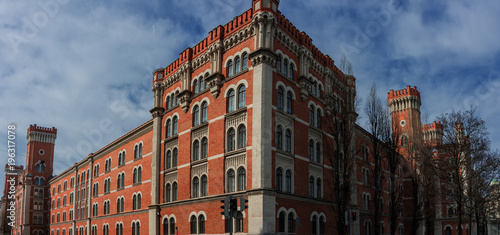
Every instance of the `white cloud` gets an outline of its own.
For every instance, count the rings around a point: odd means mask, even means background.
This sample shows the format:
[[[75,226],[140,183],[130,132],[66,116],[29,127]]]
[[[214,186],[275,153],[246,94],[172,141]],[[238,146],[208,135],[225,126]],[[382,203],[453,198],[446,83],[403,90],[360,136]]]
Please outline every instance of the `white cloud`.
[[[7,123],[15,122],[18,128],[18,164],[24,164],[25,147],[24,136],[30,123],[59,128],[56,144],[56,174],[144,122],[151,118],[148,111],[152,106],[151,74],[154,69],[167,66],[176,59],[181,51],[199,42],[215,27],[224,24],[251,7],[250,0],[149,1],[145,3],[132,1],[70,1],[66,4],[61,4],[52,16],[39,5],[23,1],[5,0],[0,10],[0,77],[2,82],[0,96],[0,131],[5,134]],[[307,33],[319,49],[339,62],[342,55],[341,44],[346,43],[356,46],[357,29],[366,34],[373,22],[380,24],[380,30],[369,36],[369,43],[350,56],[357,76],[358,95],[365,98],[372,83],[376,81],[382,100],[390,89],[401,89],[409,85],[417,85],[423,96],[423,112],[428,112],[431,119],[455,104],[462,104],[464,97],[478,97],[474,93],[480,83],[473,79],[477,72],[481,78],[491,74],[490,85],[498,81],[500,53],[499,34],[496,25],[500,20],[500,2],[489,0],[471,3],[464,1],[450,1],[442,6],[441,17],[426,18],[424,5],[433,5],[432,1],[414,0],[405,5],[402,12],[391,15],[387,22],[381,22],[378,15],[389,10],[388,1],[364,1],[360,2],[321,0],[308,1],[288,0],[280,2],[280,9],[298,29]],[[499,96],[494,93],[487,99],[481,100],[479,110],[491,130],[496,130],[497,111],[494,107],[499,103]],[[103,139],[95,142],[83,133],[99,130],[99,122],[110,120],[116,129],[109,133],[103,133]],[[30,34],[26,21],[33,23],[34,15],[48,14],[47,21]],[[17,53],[10,42],[13,37],[20,40]],[[500,135],[492,131],[492,138],[498,144]],[[66,156],[72,149],[78,156]],[[91,143],[90,150],[85,149],[85,143]],[[41,0],[45,3],[57,0]],[[462,73],[452,71],[464,69]]]

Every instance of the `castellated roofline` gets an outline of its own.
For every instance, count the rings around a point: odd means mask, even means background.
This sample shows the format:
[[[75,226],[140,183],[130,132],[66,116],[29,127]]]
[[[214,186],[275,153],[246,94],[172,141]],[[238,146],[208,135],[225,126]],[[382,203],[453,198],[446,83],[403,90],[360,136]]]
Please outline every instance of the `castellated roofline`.
[[[424,130],[422,131],[433,130],[437,130],[435,129],[443,130],[443,125],[439,122],[434,121],[433,123],[429,124],[423,125],[422,129]]]
[[[37,124],[33,124],[35,125],[30,125],[30,126],[27,131],[28,136],[31,132],[37,131],[35,132],[40,132],[44,133],[57,135],[57,129],[54,127],[50,128],[46,127],[37,126]]]
[[[50,128],[37,126],[35,123],[34,125],[30,125],[28,129],[26,138],[28,143],[31,142],[37,142],[55,144],[55,141],[57,137],[57,129],[54,127]]]
[[[416,86],[412,87],[409,85],[405,88],[407,89],[403,89],[395,91],[391,89],[388,93],[387,96],[389,102],[394,99],[411,96],[416,96],[420,101],[420,93],[417,88]]]

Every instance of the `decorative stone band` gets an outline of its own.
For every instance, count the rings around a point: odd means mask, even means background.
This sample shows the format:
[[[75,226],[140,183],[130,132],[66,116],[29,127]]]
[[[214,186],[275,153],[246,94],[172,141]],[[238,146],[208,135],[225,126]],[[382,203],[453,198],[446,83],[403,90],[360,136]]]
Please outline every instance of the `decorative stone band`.
[[[31,131],[27,137],[27,142],[37,142],[46,143],[55,144],[56,136],[55,134],[44,133],[44,132]]]

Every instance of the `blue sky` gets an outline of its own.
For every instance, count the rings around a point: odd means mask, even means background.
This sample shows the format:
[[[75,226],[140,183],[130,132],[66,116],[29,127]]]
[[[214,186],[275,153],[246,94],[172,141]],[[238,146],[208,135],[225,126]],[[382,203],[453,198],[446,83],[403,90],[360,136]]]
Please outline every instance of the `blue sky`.
[[[191,0],[109,1],[41,0],[36,3],[29,1],[5,0],[0,2],[0,109],[3,113],[0,117],[0,151],[6,152],[7,124],[17,124],[17,163],[24,165],[26,150],[26,129],[32,124],[58,128],[54,173],[58,174],[80,160],[151,118],[148,110],[152,107],[151,76],[153,69],[168,66],[186,48],[195,45],[207,36],[208,32],[220,24],[224,24],[251,7],[251,0]],[[282,0],[279,9],[298,29],[306,32],[318,48],[338,62],[343,54],[347,54],[353,65],[360,97],[365,98],[372,84],[376,82],[379,94],[385,101],[387,91],[402,89],[408,85],[417,86],[422,96],[422,119],[429,123],[438,115],[451,111],[467,109],[470,104],[478,105],[478,113],[486,122],[491,134],[492,146],[497,150],[500,146],[500,127],[497,116],[499,112],[497,106],[500,102],[500,31],[498,27],[500,20],[500,0],[464,1],[398,0],[366,1],[328,0]],[[103,123],[112,123],[112,130],[104,130],[98,126]],[[360,123],[365,124],[364,113],[360,113]]]

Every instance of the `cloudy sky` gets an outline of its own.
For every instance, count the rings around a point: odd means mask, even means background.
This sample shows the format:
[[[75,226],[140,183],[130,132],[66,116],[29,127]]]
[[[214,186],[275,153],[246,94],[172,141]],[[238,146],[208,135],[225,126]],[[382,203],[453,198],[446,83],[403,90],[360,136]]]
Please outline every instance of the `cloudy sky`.
[[[26,129],[32,124],[57,128],[55,175],[151,118],[148,110],[152,108],[151,75],[154,69],[167,66],[186,48],[196,44],[206,37],[208,32],[220,24],[224,24],[251,7],[251,0],[187,0],[111,1],[42,0],[36,1],[2,0],[0,4],[0,120],[0,150],[5,153],[7,148],[7,124],[17,125],[17,163],[24,165],[26,152]],[[497,91],[500,87],[500,13],[500,0],[467,1],[463,0],[443,1],[421,0],[368,0],[358,1],[336,0],[282,0],[279,9],[298,29],[306,32],[318,48],[338,62],[344,53],[352,62],[357,82],[359,96],[365,98],[371,85],[376,82],[379,94],[385,101],[387,91],[402,89],[408,85],[417,86],[422,96],[422,119],[430,123],[435,117],[452,110],[464,110],[471,104],[478,105],[478,114],[487,122],[494,148],[500,148],[500,126],[498,122],[500,95]],[[112,130],[104,130],[98,126],[103,123],[112,123]],[[7,162],[6,154],[1,155],[0,161]]]

